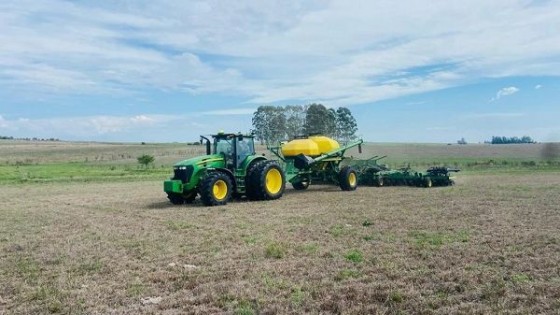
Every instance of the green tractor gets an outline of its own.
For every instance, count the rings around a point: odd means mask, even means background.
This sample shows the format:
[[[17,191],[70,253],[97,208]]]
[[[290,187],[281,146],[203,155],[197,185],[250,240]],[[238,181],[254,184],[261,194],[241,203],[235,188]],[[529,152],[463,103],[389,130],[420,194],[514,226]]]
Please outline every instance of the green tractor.
[[[164,182],[164,189],[171,203],[178,205],[186,203],[192,203],[199,194],[203,205],[210,206],[224,205],[233,197],[240,198],[244,196],[251,200],[272,200],[280,198],[283,194],[285,189],[285,175],[280,165],[276,161],[268,160],[262,155],[256,155],[253,135],[246,135],[221,132],[215,135],[211,135],[212,141],[205,136],[201,136],[201,143],[206,142],[206,155],[188,159],[174,164],[174,174],[172,178]]]

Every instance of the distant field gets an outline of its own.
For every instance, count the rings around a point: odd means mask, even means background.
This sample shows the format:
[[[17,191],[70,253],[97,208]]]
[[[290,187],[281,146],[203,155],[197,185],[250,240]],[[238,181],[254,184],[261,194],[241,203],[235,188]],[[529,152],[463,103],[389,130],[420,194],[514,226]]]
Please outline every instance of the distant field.
[[[52,142],[9,141],[0,140],[0,183],[62,181],[68,180],[91,181],[108,181],[129,180],[133,178],[154,179],[167,177],[171,171],[170,167],[176,162],[186,158],[204,154],[205,147],[175,143],[169,144],[139,144]],[[560,170],[560,157],[551,158],[543,158],[544,144],[492,145],[398,144],[365,143],[363,147],[363,153],[359,154],[357,148],[349,150],[347,155],[363,160],[375,156],[388,156],[379,163],[385,163],[394,168],[409,166],[421,170],[434,165],[442,165],[458,167],[466,171],[517,171]],[[155,156],[154,167],[140,170],[136,158],[144,153]],[[258,152],[273,157],[264,146],[258,146]]]
[[[366,144],[362,156],[390,155],[386,162],[397,168],[408,162],[421,168],[431,164],[460,165],[468,171],[457,174],[455,186],[429,189],[412,187],[361,187],[350,193],[333,186],[312,186],[304,192],[288,188],[281,199],[268,202],[234,201],[223,207],[204,208],[198,200],[193,205],[171,206],[162,190],[162,180],[170,175],[173,162],[204,152],[204,147],[168,144],[37,143],[0,141],[0,314],[374,314],[556,314],[560,308],[560,173],[557,159],[542,158],[543,145],[436,145]],[[156,156],[155,168],[140,169],[135,158],[145,153]]]

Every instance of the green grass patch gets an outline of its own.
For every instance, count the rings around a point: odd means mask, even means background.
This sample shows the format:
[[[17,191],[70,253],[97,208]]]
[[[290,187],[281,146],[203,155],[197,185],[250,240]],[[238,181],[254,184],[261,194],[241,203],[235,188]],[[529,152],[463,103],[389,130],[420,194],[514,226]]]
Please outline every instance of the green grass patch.
[[[422,248],[430,247],[433,248],[438,248],[444,245],[452,243],[467,243],[469,240],[469,232],[465,230],[461,230],[456,232],[442,232],[420,231],[412,231],[407,234],[411,239],[411,240],[417,247]]]
[[[389,302],[394,303],[402,303],[404,300],[404,296],[401,292],[397,291],[391,291],[393,292],[389,293],[388,300]]]
[[[526,283],[532,281],[531,277],[529,275],[522,273],[517,273],[511,276],[511,281],[516,284]]]
[[[246,300],[239,300],[234,311],[234,315],[252,315],[256,314],[255,310],[251,302],[250,302]]]
[[[364,259],[363,254],[361,251],[355,249],[350,251],[344,256],[347,260],[348,260],[354,263],[359,263],[363,262]]]
[[[293,288],[292,289],[290,297],[291,303],[291,304],[296,307],[297,307],[301,306],[305,299],[305,293],[302,289],[301,287],[297,286]]]
[[[177,221],[169,220],[165,223],[169,229],[174,231],[183,230],[195,229],[198,228],[194,225],[186,222],[181,221]]]
[[[314,243],[308,243],[300,245],[299,244],[296,248],[296,249],[298,252],[302,252],[309,255],[313,255],[317,253],[319,250],[319,245]]]
[[[275,242],[275,243],[268,244],[266,248],[265,249],[265,257],[267,258],[280,259],[284,257],[287,251],[286,247],[284,244]]]
[[[45,164],[23,165],[0,165],[0,184],[21,183],[67,182],[72,181],[120,181],[133,179],[159,179],[168,177],[171,173],[171,168],[138,169],[138,166],[125,165],[125,166],[92,165],[88,163],[72,162],[67,163]]]

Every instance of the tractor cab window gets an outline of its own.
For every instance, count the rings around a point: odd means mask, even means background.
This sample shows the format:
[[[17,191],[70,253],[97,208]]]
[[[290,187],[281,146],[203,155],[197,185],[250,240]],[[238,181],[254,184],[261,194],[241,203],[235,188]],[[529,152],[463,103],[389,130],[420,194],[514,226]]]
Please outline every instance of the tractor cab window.
[[[237,144],[237,167],[241,167],[240,166],[247,156],[256,154],[255,153],[254,148],[254,144],[252,140],[252,138],[243,138],[239,139],[238,137]]]
[[[223,138],[217,138],[215,144],[215,154],[219,154],[223,153],[224,154],[226,158],[232,158],[233,156],[233,151],[232,140],[230,140]]]

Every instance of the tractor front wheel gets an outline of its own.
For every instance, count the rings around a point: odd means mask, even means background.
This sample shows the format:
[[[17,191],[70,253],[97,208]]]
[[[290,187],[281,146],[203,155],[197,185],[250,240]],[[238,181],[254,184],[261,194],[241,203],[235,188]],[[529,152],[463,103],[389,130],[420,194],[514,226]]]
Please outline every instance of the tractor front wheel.
[[[185,203],[185,201],[182,195],[173,193],[168,193],[167,196],[170,201],[173,205],[181,205]]]
[[[351,191],[356,189],[358,185],[357,176],[355,171],[352,167],[348,166],[347,166],[343,168],[342,168],[339,173],[339,183],[342,190],[347,191]]]
[[[231,198],[233,185],[231,180],[228,175],[220,172],[211,173],[204,178],[202,182],[200,187],[200,191],[201,199],[204,205],[208,206],[212,206],[225,205],[229,200]]]
[[[196,190],[193,190],[182,197],[184,197],[184,202],[188,204],[194,203],[193,202],[196,198],[197,194]]]
[[[264,162],[259,162],[254,170],[248,175],[247,195],[250,199],[257,200],[274,200],[280,198],[283,194],[285,187],[285,176],[281,167],[276,161],[268,161]]]

